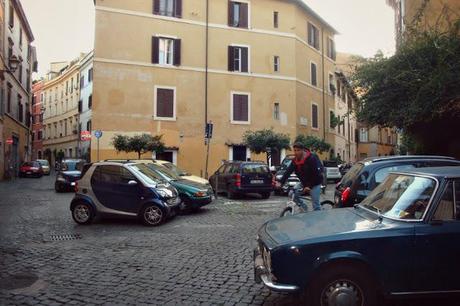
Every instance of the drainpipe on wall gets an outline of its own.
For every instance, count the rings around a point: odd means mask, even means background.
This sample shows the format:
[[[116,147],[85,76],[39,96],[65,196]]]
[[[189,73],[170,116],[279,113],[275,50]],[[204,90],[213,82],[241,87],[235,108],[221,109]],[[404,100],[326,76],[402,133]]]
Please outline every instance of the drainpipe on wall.
[[[206,126],[208,122],[208,63],[209,33],[209,0],[206,0],[206,13],[205,46],[205,122],[204,126],[207,127]],[[207,145],[206,161],[205,168],[205,172],[204,174],[206,179],[208,178],[208,174],[209,152],[209,143],[206,143]],[[211,141],[207,138],[207,142]]]
[[[325,75],[324,50],[324,28],[321,28],[321,52],[322,72],[322,94],[323,114],[323,140],[326,141],[326,112],[325,85]]]

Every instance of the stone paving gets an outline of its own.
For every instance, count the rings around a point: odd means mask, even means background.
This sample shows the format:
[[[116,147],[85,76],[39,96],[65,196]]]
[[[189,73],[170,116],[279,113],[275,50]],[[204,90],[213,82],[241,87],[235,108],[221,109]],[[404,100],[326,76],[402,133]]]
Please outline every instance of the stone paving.
[[[0,305],[152,305],[302,305],[301,301],[294,295],[275,293],[254,282],[252,255],[257,230],[263,222],[278,216],[287,198],[274,196],[267,200],[262,200],[257,197],[231,201],[222,196],[199,213],[178,216],[159,227],[146,227],[135,221],[119,220],[100,220],[88,226],[79,226],[73,222],[69,209],[72,193],[56,194],[53,189],[54,175],[37,179],[19,179],[13,182],[0,182]]]

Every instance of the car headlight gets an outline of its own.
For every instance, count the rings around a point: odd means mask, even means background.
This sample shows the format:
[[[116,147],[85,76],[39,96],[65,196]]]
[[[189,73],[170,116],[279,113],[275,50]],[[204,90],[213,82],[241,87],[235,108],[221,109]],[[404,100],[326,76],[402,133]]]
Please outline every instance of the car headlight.
[[[208,195],[207,192],[208,191],[204,191],[200,190],[200,191],[194,193],[193,196],[196,197],[206,197]]]
[[[156,190],[159,195],[164,198],[169,198],[173,197],[173,192],[171,190],[162,188],[160,188]]]

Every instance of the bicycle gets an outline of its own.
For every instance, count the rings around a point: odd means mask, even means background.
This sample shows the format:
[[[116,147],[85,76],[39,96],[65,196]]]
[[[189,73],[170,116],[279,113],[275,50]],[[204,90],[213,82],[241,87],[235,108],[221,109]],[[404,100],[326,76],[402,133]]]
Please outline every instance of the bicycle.
[[[286,206],[283,210],[280,215],[280,217],[283,217],[300,213],[306,212],[303,208],[298,205],[294,200],[294,192],[295,191],[291,190],[288,196],[289,198],[286,204]],[[335,203],[329,200],[324,200],[320,202],[321,208],[321,210],[328,210],[333,208]],[[300,198],[303,202],[307,201],[311,202],[312,200],[310,196],[305,195],[300,197]]]

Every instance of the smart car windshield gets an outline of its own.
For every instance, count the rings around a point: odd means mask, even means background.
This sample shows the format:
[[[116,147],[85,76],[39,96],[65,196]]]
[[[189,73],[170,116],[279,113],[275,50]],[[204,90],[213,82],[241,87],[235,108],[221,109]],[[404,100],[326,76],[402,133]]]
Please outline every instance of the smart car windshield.
[[[434,179],[423,177],[409,175],[395,174],[390,174],[382,184],[372,191],[369,195],[360,205],[374,211],[380,215],[394,219],[414,220],[418,220],[422,219],[424,214],[433,195],[436,187],[436,183]]]
[[[148,184],[157,185],[165,182],[164,178],[163,178],[154,171],[147,166],[143,164],[133,164],[135,165],[130,165],[129,167],[144,179]]]
[[[182,179],[172,171],[167,168],[163,166],[159,166],[152,164],[148,164],[147,166],[159,176],[163,178],[164,180],[169,181],[174,181]]]

